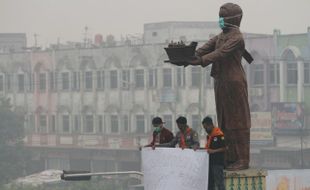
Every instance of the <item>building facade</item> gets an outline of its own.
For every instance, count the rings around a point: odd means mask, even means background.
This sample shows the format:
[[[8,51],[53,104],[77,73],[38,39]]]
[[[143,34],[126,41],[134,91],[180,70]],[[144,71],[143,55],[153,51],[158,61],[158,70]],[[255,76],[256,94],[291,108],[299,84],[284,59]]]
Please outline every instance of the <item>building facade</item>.
[[[4,53],[0,55],[0,95],[10,98],[15,110],[25,116],[25,123],[26,133],[25,143],[33,153],[34,164],[29,170],[33,171],[45,169],[79,169],[97,171],[140,170],[140,159],[138,147],[147,144],[151,137],[151,121],[154,116],[161,116],[165,122],[165,126],[174,132],[178,131],[174,120],[180,115],[186,116],[190,126],[197,130],[201,135],[201,142],[204,143],[205,135],[201,127],[201,119],[207,115],[211,115],[216,120],[213,86],[213,80],[210,76],[210,67],[205,68],[195,67],[177,67],[164,62],[167,58],[164,48],[167,43],[150,43],[137,45],[123,45],[112,47],[63,49],[17,53]],[[252,112],[272,112],[272,103],[285,102],[304,103],[304,122],[302,126],[303,140],[300,144],[300,128],[281,128],[279,133],[275,133],[274,127],[256,130],[266,130],[272,135],[271,144],[274,148],[280,147],[309,148],[309,111],[310,101],[309,97],[310,71],[309,67],[310,61],[310,29],[307,33],[294,35],[282,35],[276,30],[273,35],[244,34],[247,48],[252,54],[255,60],[251,65],[244,62],[244,67],[247,74],[249,89],[249,99]],[[260,146],[253,146],[252,151],[252,165],[262,167],[268,166],[275,158]],[[267,139],[256,139],[263,142]],[[200,41],[199,46],[206,42]],[[288,138],[292,139],[286,144]]]
[[[219,33],[220,29],[218,26],[218,22],[161,22],[159,23],[150,23],[144,24],[144,29],[143,40],[145,44],[152,44],[165,43],[173,41],[175,42],[180,41],[186,42],[204,40]]]
[[[0,33],[0,51],[1,53],[16,52],[20,52],[24,51],[27,46],[26,35],[25,33]]]

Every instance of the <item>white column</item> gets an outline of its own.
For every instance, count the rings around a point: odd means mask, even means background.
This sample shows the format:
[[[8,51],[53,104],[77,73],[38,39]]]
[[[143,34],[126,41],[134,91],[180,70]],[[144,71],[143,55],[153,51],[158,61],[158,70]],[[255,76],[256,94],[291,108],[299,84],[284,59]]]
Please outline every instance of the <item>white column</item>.
[[[286,76],[287,78],[286,73],[286,66],[284,62],[282,61],[279,62],[280,70],[280,102],[284,102],[286,97],[285,94]]]
[[[157,79],[158,79],[157,83],[158,81],[157,86],[158,84],[157,89],[162,89],[163,87],[163,71],[164,67],[158,67],[157,72]]]
[[[299,60],[297,63],[298,68],[297,73],[298,78],[297,81],[297,102],[301,102],[304,101],[304,65],[303,61]]]

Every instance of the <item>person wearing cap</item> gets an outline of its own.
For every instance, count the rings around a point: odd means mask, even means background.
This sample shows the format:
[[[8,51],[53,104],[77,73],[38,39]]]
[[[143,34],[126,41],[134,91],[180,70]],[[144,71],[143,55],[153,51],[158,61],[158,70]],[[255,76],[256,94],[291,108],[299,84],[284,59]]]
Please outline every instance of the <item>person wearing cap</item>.
[[[147,145],[144,147],[152,147],[158,144],[166,143],[170,142],[173,138],[173,133],[168,129],[164,127],[164,123],[160,117],[154,117],[152,121],[152,125],[154,129],[152,137],[152,141]]]
[[[212,119],[213,118],[206,116],[202,121],[202,125],[203,127],[207,133],[206,145],[205,147],[207,151],[209,154],[209,171],[208,186],[208,190],[215,190],[215,186],[218,190],[225,190],[224,179],[224,172],[223,174],[224,166],[224,154],[226,150],[225,140],[224,135],[220,128],[214,126]]]
[[[160,144],[155,147],[176,147],[177,143],[179,146],[179,147],[183,149],[188,148],[196,150],[198,149],[200,145],[199,142],[198,133],[187,125],[187,120],[185,117],[181,116],[176,120],[176,122],[179,129],[179,130],[174,138],[168,143]]]

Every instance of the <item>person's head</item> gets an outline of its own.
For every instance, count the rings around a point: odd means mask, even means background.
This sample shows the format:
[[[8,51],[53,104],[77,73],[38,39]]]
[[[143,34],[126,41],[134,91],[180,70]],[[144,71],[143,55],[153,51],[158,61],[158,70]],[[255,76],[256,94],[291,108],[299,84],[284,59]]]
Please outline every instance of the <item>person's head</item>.
[[[152,124],[154,128],[154,130],[158,132],[162,129],[163,125],[163,123],[164,123],[160,117],[154,117],[152,120]]]
[[[187,125],[187,119],[185,117],[181,116],[177,118],[176,121],[178,127],[180,131],[183,131],[181,132],[185,131],[188,126]]]
[[[214,125],[211,117],[208,116],[206,117],[202,120],[202,125],[206,132],[209,134],[211,133],[214,127]]]
[[[219,24],[221,28],[221,29],[226,30],[230,27],[240,27],[240,25],[243,13],[241,8],[239,5],[232,3],[226,3],[220,7],[219,14]]]

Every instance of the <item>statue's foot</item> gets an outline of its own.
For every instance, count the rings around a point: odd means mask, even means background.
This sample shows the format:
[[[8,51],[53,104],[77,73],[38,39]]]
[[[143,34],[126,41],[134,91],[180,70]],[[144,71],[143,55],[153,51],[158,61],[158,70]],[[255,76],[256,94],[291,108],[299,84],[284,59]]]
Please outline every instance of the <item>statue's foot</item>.
[[[227,166],[225,169],[231,171],[244,170],[249,168],[249,164],[245,163],[247,162],[242,161],[238,161],[232,164]]]

